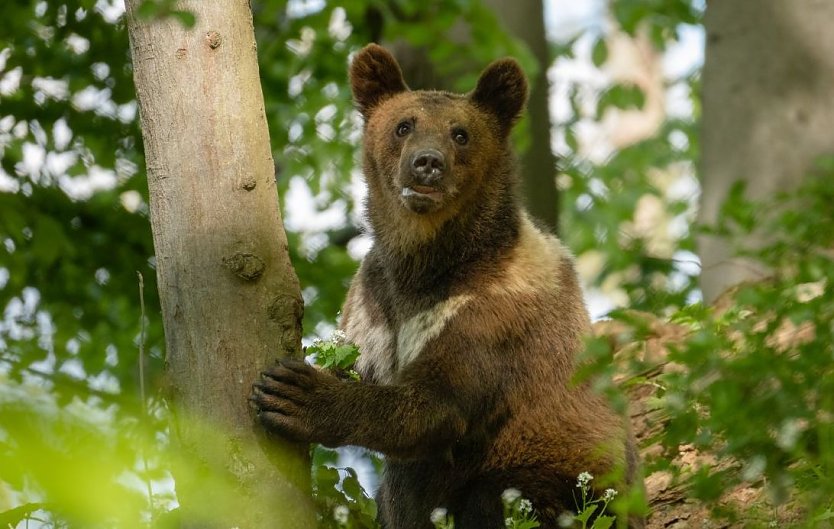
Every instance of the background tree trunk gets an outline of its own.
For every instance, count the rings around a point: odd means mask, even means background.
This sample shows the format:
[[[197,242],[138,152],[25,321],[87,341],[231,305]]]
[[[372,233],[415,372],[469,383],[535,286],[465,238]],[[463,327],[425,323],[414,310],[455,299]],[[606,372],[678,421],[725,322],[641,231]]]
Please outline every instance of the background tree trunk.
[[[309,469],[305,447],[279,446],[275,441],[265,442],[251,417],[246,397],[260,370],[277,355],[300,355],[300,322],[303,309],[298,281],[290,263],[278,203],[272,158],[260,84],[251,14],[248,1],[181,1],[176,7],[196,14],[196,27],[187,30],[173,16],[151,22],[138,19],[136,11],[142,0],[127,0],[128,25],[147,164],[153,236],[167,351],[167,365],[175,411],[178,443],[190,460],[175,477],[185,526],[248,527],[281,527],[307,529],[315,525],[309,492]]]
[[[551,145],[551,122],[549,108],[549,86],[547,71],[552,62],[546,37],[544,19],[544,6],[542,0],[516,0],[511,2],[504,0],[485,0],[485,4],[492,8],[509,33],[526,44],[535,58],[539,68],[539,74],[531,80],[527,114],[529,121],[530,142],[521,159],[522,189],[525,203],[530,213],[549,227],[555,234],[558,230],[559,202],[556,181],[557,172],[556,161]]]
[[[811,0],[780,1],[721,0],[709,3],[705,15],[707,42],[703,74],[702,193],[699,223],[714,224],[731,185],[740,180],[747,183],[748,196],[759,201],[781,191],[788,191],[797,186],[813,167],[814,160],[821,155],[834,152],[834,107],[831,103],[831,88],[834,84],[834,33],[830,29],[834,23],[834,3]],[[725,289],[742,281],[759,278],[766,273],[758,263],[733,257],[734,249],[730,242],[719,237],[705,236],[699,240],[703,269],[701,280],[705,301],[712,301]],[[756,247],[767,239],[768,234],[758,232],[745,245]]]

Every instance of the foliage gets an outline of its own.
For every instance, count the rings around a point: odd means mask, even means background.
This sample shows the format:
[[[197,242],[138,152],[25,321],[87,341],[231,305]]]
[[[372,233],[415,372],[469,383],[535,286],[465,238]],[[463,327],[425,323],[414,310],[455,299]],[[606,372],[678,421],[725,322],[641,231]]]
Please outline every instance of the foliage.
[[[137,15],[141,18],[147,20],[163,19],[171,17],[179,21],[185,27],[191,28],[195,25],[196,21],[195,15],[189,11],[177,8],[177,0],[144,0],[139,6],[137,10]]]
[[[681,24],[699,24],[704,3],[691,0],[617,0],[612,3],[612,11],[623,30],[634,36],[639,31],[646,31],[650,36],[654,45],[660,48],[664,48],[670,40],[674,40],[677,36]]]
[[[692,178],[698,154],[699,71],[664,80],[663,90],[686,93],[691,111],[671,113],[648,135],[626,145],[609,147],[600,155],[601,146],[583,144],[581,132],[627,110],[642,109],[646,103],[644,88],[629,81],[613,79],[604,87],[586,84],[585,77],[570,82],[566,92],[571,107],[561,123],[560,140],[564,143],[559,186],[564,206],[560,224],[567,227],[561,235],[579,258],[580,267],[594,270],[591,283],[617,298],[616,305],[663,314],[684,306],[697,295],[697,286],[686,262],[695,259],[694,232],[688,228],[695,220],[695,194],[681,194],[673,183]],[[651,2],[614,0],[609,7],[617,23],[611,33],[621,29],[637,39],[647,38],[656,53],[660,53],[677,40],[681,26],[699,24],[703,8],[691,0],[660,0]],[[609,34],[596,35],[588,57],[595,67],[604,71],[610,57],[608,46]],[[557,55],[556,68],[577,60],[583,35],[565,45],[553,48]]]
[[[516,489],[506,489],[501,496],[504,513],[505,527],[508,529],[535,529],[541,526],[538,521],[532,505],[530,501],[522,497],[522,493]]]
[[[694,122],[677,121],[665,124],[656,136],[616,152],[601,165],[592,164],[587,160],[567,159],[564,173],[567,184],[563,189],[565,200],[573,200],[578,207],[565,211],[565,224],[571,226],[583,225],[584,229],[570,230],[563,235],[570,246],[580,255],[595,255],[603,263],[594,281],[599,286],[611,281],[624,291],[629,307],[660,313],[683,306],[689,301],[696,286],[691,276],[680,276],[677,257],[681,251],[695,251],[693,232],[686,232],[678,239],[661,246],[654,243],[652,233],[641,229],[635,221],[635,206],[641,202],[654,203],[669,217],[685,216],[691,218],[693,213],[688,197],[670,197],[657,183],[659,169],[675,170],[674,165],[692,160],[691,153],[677,152],[668,139],[675,131],[694,137]],[[675,281],[676,274],[683,281]]]
[[[68,526],[87,526],[146,527],[148,518],[152,513],[145,490],[153,480],[166,480],[168,474],[160,465],[158,442],[153,437],[161,425],[151,417],[147,421],[116,415],[114,407],[103,407],[97,397],[86,401],[77,398],[68,404],[60,404],[51,390],[32,384],[22,384],[0,375],[0,414],[3,418],[0,446],[0,465],[3,482],[0,486],[0,498],[6,502],[14,490],[33,500],[17,509],[2,512],[4,527],[13,527],[31,520],[48,526],[62,523]],[[170,493],[157,492],[155,502],[159,507],[171,503]]]
[[[137,270],[150,282],[145,295],[150,306],[158,308],[152,246],[147,216],[147,188],[143,175],[134,90],[128,60],[127,37],[113,1],[73,0],[64,2],[22,1],[2,3],[6,31],[0,37],[0,159],[0,242],[0,305],[5,311],[0,327],[0,492],[0,516],[13,527],[34,520],[45,526],[146,525],[151,513],[143,480],[163,479],[165,472],[154,463],[138,467],[144,449],[155,444],[154,432],[163,432],[163,422],[138,418],[137,350],[140,322]],[[150,317],[146,336],[149,380],[155,388],[162,368],[162,329],[158,318]],[[158,506],[169,504],[171,491],[157,491]],[[152,401],[151,409],[159,409],[159,400]]]
[[[576,486],[580,491],[580,495],[577,501],[577,514],[573,516],[566,516],[560,520],[560,527],[572,527],[578,525],[583,529],[589,528],[593,529],[609,529],[616,520],[616,517],[606,513],[609,504],[617,494],[616,490],[607,488],[602,496],[595,498],[590,483],[593,477],[589,472],[582,472],[578,477]]]
[[[359,349],[353,344],[346,341],[346,337],[342,331],[335,331],[329,340],[316,339],[305,351],[307,355],[313,355],[315,359],[315,363],[325,369],[328,369],[338,373],[343,373],[355,380],[359,380],[359,375],[352,369],[359,356]]]
[[[828,294],[834,282],[834,217],[831,206],[834,195],[834,160],[826,160],[816,175],[811,175],[796,194],[784,195],[772,204],[753,204],[738,194],[726,204],[719,229],[738,231],[737,242],[755,226],[743,220],[753,214],[757,226],[766,223],[775,239],[762,248],[744,248],[742,253],[755,257],[773,268],[770,280],[741,286],[732,295],[733,304],[724,311],[696,306],[680,311],[674,319],[691,327],[692,335],[682,347],[671,352],[670,359],[687,367],[685,371],[669,377],[664,401],[672,418],[663,443],[669,450],[683,442],[694,442],[697,448],[713,450],[734,464],[705,470],[692,477],[694,494],[710,501],[737,483],[764,480],[773,500],[779,504],[797,493],[809,520],[831,508],[834,495],[834,318],[834,298]],[[743,408],[744,420],[738,418]]]
[[[369,496],[360,483],[356,472],[352,467],[338,467],[339,453],[317,445],[313,450],[313,478],[315,498],[317,504],[319,527],[331,529],[345,528],[352,529],[378,529],[379,525],[376,520],[377,508],[375,501]]]
[[[522,493],[516,489],[511,488],[503,491],[500,498],[503,506],[504,526],[508,529],[535,529],[540,527],[540,523],[536,520],[536,516],[530,501],[522,497]],[[455,524],[453,515],[449,514],[446,508],[442,507],[438,507],[431,512],[430,520],[436,529],[454,529]]]
[[[770,203],[754,203],[744,198],[743,188],[737,187],[724,207],[722,218],[711,231],[730,234],[740,243],[739,252],[770,266],[773,274],[767,280],[738,286],[711,308],[695,303],[672,313],[671,322],[688,328],[688,336],[682,343],[669,345],[668,361],[677,366],[654,380],[656,404],[669,421],[654,440],[665,450],[651,460],[649,470],[670,470],[692,496],[713,505],[718,515],[755,524],[749,512],[735,512],[723,499],[739,485],[764,487],[773,506],[788,504],[797,514],[797,526],[815,527],[831,512],[834,493],[834,329],[834,298],[830,294],[834,278],[834,216],[831,204],[834,199],[834,160],[823,160],[817,173],[808,177],[797,193],[783,194]],[[716,459],[705,459],[692,470],[673,463],[682,444]],[[612,315],[628,325],[635,341],[647,340],[653,331],[627,311]],[[742,246],[749,232],[765,225],[772,241],[761,247]],[[613,365],[606,343],[597,340],[591,348],[600,364]],[[639,361],[632,367],[633,373],[645,373],[654,366]]]
[[[152,245],[146,217],[147,190],[144,181],[137,176],[140,162],[132,80],[127,63],[126,37],[117,27],[102,2],[80,1],[74,2],[6,2],[3,7],[8,29],[0,39],[5,87],[2,99],[0,149],[2,153],[0,239],[3,243],[0,289],[0,306],[5,308],[5,323],[0,329],[1,365],[16,380],[24,374],[43,376],[58,384],[56,392],[62,398],[104,391],[110,401],[135,394],[136,338],[139,329],[136,270],[149,279],[148,303],[158,307],[152,262]],[[154,319],[149,327],[148,341],[153,373],[161,366],[162,326]]]

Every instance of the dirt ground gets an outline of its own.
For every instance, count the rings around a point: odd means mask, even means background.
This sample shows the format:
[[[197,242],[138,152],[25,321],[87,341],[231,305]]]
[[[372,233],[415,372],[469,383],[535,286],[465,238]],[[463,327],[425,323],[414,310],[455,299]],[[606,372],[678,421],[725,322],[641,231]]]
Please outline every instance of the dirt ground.
[[[720,499],[717,506],[729,508],[737,514],[733,521],[714,512],[710,507],[687,497],[685,485],[680,478],[676,481],[671,472],[660,471],[647,474],[645,481],[650,510],[647,522],[648,529],[727,528],[758,527],[783,527],[798,518],[798,509],[789,505],[774,507],[769,503],[761,483],[746,484],[730,491]],[[662,448],[652,441],[668,422],[663,411],[653,404],[655,397],[662,388],[659,378],[662,374],[681,368],[668,360],[668,344],[683,342],[689,330],[681,326],[661,321],[654,316],[641,314],[647,321],[651,330],[649,339],[635,344],[628,329],[622,322],[606,321],[595,324],[595,335],[608,338],[615,351],[615,361],[623,365],[622,373],[631,360],[638,359],[650,368],[640,374],[646,379],[638,384],[629,384],[630,412],[633,431],[638,440],[644,461],[662,456]],[[733,464],[726,461],[720,462],[711,454],[698,452],[692,445],[682,445],[672,463],[680,469],[682,478],[704,465],[712,466]]]

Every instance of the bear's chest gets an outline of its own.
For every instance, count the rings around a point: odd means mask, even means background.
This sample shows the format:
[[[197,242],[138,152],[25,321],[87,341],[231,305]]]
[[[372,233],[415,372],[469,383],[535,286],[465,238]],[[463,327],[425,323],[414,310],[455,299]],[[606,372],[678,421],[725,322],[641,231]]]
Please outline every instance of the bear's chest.
[[[461,310],[472,298],[468,295],[457,295],[435,303],[425,309],[410,312],[404,311],[394,317],[385,317],[385,312],[371,311],[367,309],[370,303],[362,303],[362,298],[358,299],[351,318],[344,329],[348,339],[359,347],[360,355],[356,368],[364,378],[382,384],[391,384],[395,382],[399,374],[422,355],[426,349],[442,339]]]

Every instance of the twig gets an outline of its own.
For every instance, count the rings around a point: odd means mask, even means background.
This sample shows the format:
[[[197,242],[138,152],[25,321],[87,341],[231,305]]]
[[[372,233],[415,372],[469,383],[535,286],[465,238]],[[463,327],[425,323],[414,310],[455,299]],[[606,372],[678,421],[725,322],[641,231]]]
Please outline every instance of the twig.
[[[139,349],[139,375],[140,389],[141,407],[143,415],[147,415],[146,403],[144,365],[145,322],[144,287],[143,275],[137,270],[139,290],[140,310],[140,326]]]
[[[145,328],[144,282],[142,273],[137,271],[139,289],[140,311],[140,326],[139,349],[139,378],[142,419],[146,427],[148,426],[147,415],[147,406],[145,389],[144,358]],[[154,515],[153,494],[146,451],[144,444],[142,445],[141,451],[149,504],[150,514],[150,526],[153,527],[154,523]]]

